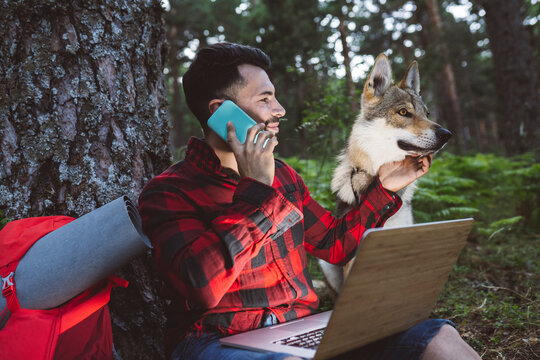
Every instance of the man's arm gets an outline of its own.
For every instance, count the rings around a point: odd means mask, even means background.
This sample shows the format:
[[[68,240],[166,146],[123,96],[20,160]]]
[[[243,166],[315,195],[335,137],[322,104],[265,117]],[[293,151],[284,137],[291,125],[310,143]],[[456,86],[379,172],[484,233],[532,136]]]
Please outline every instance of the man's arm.
[[[271,236],[282,233],[302,219],[301,212],[296,208],[271,186],[274,176],[274,166],[273,149],[278,143],[272,133],[262,131],[254,144],[255,135],[264,128],[264,124],[259,124],[248,130],[246,142],[241,145],[235,135],[234,126],[231,122],[228,126],[229,143],[235,154],[241,179],[235,191],[232,204],[212,220],[205,219],[190,197],[174,184],[159,184],[159,180],[144,190],[139,202],[145,230],[154,244],[154,257],[160,271],[177,291],[187,298],[190,304],[202,308],[212,308],[216,306],[231,287],[246,264],[256,255]],[[208,196],[202,192],[199,196]]]
[[[408,157],[402,161],[385,164],[379,169],[379,174],[375,181],[371,184],[361,198],[358,205],[349,211],[344,217],[337,219],[312,199],[300,176],[298,182],[304,190],[304,222],[306,234],[306,250],[316,256],[328,262],[341,265],[347,263],[353,256],[363,234],[367,229],[383,226],[387,219],[398,211],[401,205],[401,201],[395,192],[403,188],[428,172],[432,159],[432,155],[425,157]]]
[[[399,197],[386,191],[378,180],[374,181],[368,188],[357,205],[341,218],[334,217],[331,212],[326,210],[312,198],[307,188],[300,179],[299,185],[304,186],[304,200],[303,205],[305,236],[305,247],[308,252],[315,256],[333,264],[344,265],[354,256],[357,247],[364,232],[368,229],[382,226],[389,217],[399,210],[401,203]]]
[[[212,220],[205,219],[196,205],[182,190],[169,183],[156,181],[150,184],[142,193],[139,202],[139,208],[144,224],[144,229],[151,239],[154,246],[154,257],[160,271],[168,280],[171,285],[189,301],[190,306],[208,309],[216,306],[231,287],[246,264],[256,255],[271,236],[284,231],[301,220],[302,216],[298,210],[278,192],[272,188],[254,180],[245,178],[240,181],[234,194],[233,203]]]

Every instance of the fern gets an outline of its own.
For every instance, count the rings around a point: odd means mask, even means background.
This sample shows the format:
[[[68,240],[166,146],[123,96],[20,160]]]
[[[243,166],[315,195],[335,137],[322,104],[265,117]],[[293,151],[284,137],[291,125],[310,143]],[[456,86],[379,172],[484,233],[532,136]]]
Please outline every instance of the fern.
[[[473,216],[481,211],[475,208],[469,207],[448,207],[443,209],[442,209],[435,213],[435,217],[442,219],[464,218],[467,217],[475,217]]]
[[[414,217],[416,222],[425,222],[473,216],[476,220],[476,227],[480,235],[490,236],[495,232],[499,233],[510,230],[531,232],[540,230],[540,210],[538,206],[540,202],[540,164],[536,163],[533,154],[527,154],[511,158],[507,158],[491,154],[479,154],[460,156],[445,152],[434,160],[429,173],[418,180],[418,187],[413,200]],[[293,157],[285,160],[302,175],[314,199],[330,210],[335,209],[335,195],[331,193],[330,184],[335,164],[327,159],[314,159],[306,160]]]

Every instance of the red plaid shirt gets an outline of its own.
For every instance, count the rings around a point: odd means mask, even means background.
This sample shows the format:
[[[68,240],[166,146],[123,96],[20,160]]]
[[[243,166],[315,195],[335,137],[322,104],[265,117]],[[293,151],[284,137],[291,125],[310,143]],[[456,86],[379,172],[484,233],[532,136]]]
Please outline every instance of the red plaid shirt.
[[[290,167],[280,160],[275,159],[275,178],[271,187],[249,178],[241,178],[231,170],[222,167],[212,148],[200,139],[192,138],[189,143],[185,160],[177,163],[149,182],[139,198],[139,209],[142,216],[144,229],[151,239],[154,246],[153,253],[158,269],[165,279],[166,288],[173,299],[173,312],[169,316],[176,342],[188,332],[218,332],[223,335],[241,332],[259,327],[265,316],[271,312],[282,322],[309,315],[316,311],[318,302],[308,270],[306,252],[329,262],[343,265],[352,257],[363,233],[367,228],[382,226],[388,217],[394,214],[401,205],[401,199],[388,194],[377,181],[372,184],[357,206],[342,218],[338,219],[319,205],[311,196],[301,177]]]

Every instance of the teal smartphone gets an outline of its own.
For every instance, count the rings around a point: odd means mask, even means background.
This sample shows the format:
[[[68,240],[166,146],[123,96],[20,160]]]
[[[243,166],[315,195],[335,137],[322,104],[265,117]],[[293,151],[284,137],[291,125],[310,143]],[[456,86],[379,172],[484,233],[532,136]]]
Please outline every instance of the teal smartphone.
[[[227,127],[226,125],[228,121],[232,121],[235,127],[236,135],[239,141],[243,144],[245,143],[248,129],[257,123],[239,107],[233,102],[229,100],[225,100],[219,107],[210,117],[207,122],[208,126],[222,138],[227,143]]]

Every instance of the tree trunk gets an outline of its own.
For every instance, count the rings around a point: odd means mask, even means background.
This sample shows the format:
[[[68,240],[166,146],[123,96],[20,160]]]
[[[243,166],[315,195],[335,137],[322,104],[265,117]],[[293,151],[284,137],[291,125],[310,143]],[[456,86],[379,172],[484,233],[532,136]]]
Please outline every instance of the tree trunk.
[[[346,77],[347,91],[347,95],[350,99],[351,105],[351,109],[353,113],[357,113],[359,110],[359,103],[357,93],[356,95],[355,85],[352,78],[351,61],[349,54],[350,50],[347,40],[349,33],[347,26],[347,20],[343,18],[346,16],[342,14],[339,18],[339,27],[340,37],[343,49],[342,53],[344,60],[344,64]]]
[[[162,72],[166,54],[165,37],[161,19],[162,12],[159,0],[129,2],[113,0],[89,1],[18,0],[0,3],[0,53],[0,209],[11,219],[35,216],[58,215],[80,216],[125,194],[135,202],[145,183],[166,168],[170,161],[165,88]],[[128,289],[114,290],[111,307],[116,359],[163,358],[163,302],[156,297],[158,282],[148,254],[136,259],[119,273],[130,282]]]
[[[497,115],[499,136],[504,145],[508,156],[534,150],[540,152],[540,114],[538,110],[540,106],[539,94],[533,60],[528,35],[524,28],[522,17],[520,13],[521,4],[520,0],[479,0],[486,12],[485,17],[495,69],[495,79],[497,94]]]
[[[445,99],[442,112],[440,113],[452,131],[457,132],[456,143],[459,149],[466,147],[467,137],[468,133],[465,128],[461,113],[461,109],[458,96],[454,73],[449,57],[448,48],[442,36],[442,23],[439,12],[437,0],[425,0],[426,8],[433,28],[434,40],[436,44],[435,48],[438,54],[441,58],[441,74],[443,91],[444,95],[438,98]]]
[[[167,35],[169,40],[170,48],[168,62],[170,73],[172,92],[172,102],[169,107],[172,130],[171,139],[171,144],[174,149],[179,148],[186,145],[188,140],[188,132],[184,120],[184,116],[181,105],[182,100],[181,93],[180,84],[178,80],[181,62],[178,58],[179,47],[176,40],[182,30],[177,24],[170,24]],[[171,12],[175,11],[173,8]]]

